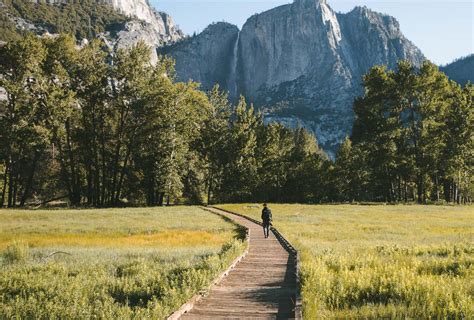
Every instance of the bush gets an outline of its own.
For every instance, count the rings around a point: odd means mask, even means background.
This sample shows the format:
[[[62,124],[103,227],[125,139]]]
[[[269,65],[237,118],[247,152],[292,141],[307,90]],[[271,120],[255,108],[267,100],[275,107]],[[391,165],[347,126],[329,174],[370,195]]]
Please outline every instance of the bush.
[[[23,263],[24,263],[28,260],[29,254],[29,248],[27,243],[20,241],[15,241],[15,242],[7,247],[3,254],[3,259],[6,264]]]

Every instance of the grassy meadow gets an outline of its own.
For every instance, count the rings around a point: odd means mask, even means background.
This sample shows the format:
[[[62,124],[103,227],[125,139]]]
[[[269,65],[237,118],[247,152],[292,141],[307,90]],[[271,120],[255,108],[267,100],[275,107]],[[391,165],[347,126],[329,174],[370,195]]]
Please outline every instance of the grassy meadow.
[[[0,318],[71,319],[97,318],[102,319],[154,319],[165,318],[193,295],[207,287],[212,279],[243,251],[244,245],[241,241],[242,230],[228,221],[195,207],[79,210],[0,210]]]
[[[474,319],[474,207],[401,205],[397,206],[309,205],[271,205],[275,225],[302,253],[302,288],[305,319],[339,318],[344,319],[358,318],[369,319],[391,318],[396,319]],[[220,207],[260,219],[261,206],[250,204],[221,205]]]

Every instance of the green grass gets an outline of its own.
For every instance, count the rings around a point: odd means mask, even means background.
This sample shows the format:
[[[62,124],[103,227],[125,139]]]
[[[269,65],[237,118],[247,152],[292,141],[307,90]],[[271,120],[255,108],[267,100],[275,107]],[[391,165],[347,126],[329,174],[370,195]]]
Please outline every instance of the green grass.
[[[305,319],[343,318],[378,319],[382,318],[451,319],[474,319],[474,207],[401,205],[397,206],[360,206],[342,205],[338,206],[324,205],[319,206],[303,205],[271,205],[275,226],[302,252],[302,287]],[[261,207],[248,204],[222,205],[221,207],[259,219]]]
[[[219,272],[227,267],[234,258],[242,252],[244,245],[240,240],[242,230],[219,217],[206,212],[196,207],[173,207],[169,208],[29,211],[17,210],[0,210],[0,318],[69,319],[99,318],[104,319],[156,319],[166,317],[197,292],[206,288]]]

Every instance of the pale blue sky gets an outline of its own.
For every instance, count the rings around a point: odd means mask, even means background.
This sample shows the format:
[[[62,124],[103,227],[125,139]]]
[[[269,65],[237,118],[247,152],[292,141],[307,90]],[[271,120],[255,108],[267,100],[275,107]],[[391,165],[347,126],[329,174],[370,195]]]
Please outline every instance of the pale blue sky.
[[[431,61],[440,64],[446,64],[457,58],[470,54],[474,52],[474,0],[364,0],[328,0],[329,5],[338,12],[349,12],[353,7],[365,5],[373,10],[394,16],[400,23],[402,31],[408,39],[414,42]],[[291,3],[292,0],[193,0],[149,0],[157,9],[169,13],[186,34],[190,34],[201,31],[212,22],[225,21],[235,24],[240,28],[249,16],[255,13],[259,13],[283,4]]]

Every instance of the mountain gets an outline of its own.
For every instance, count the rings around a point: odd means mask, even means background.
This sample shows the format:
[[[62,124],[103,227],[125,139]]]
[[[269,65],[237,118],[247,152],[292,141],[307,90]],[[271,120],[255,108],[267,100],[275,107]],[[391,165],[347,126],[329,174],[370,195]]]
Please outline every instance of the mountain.
[[[174,23],[171,17],[165,13],[157,11],[150,6],[147,0],[84,0],[80,1],[66,0],[0,0],[0,41],[9,41],[19,37],[25,32],[33,32],[39,35],[60,33],[60,32],[72,34],[79,40],[88,39],[99,37],[103,39],[113,48],[129,47],[141,40],[154,48],[180,40],[185,36]],[[155,53],[154,59],[158,58]]]
[[[399,24],[395,18],[372,11],[365,7],[358,7],[346,14],[337,13],[323,0],[295,0],[292,4],[284,5],[250,17],[240,30],[231,24],[219,23],[211,25],[200,34],[183,40],[176,44],[160,49],[161,53],[169,55],[175,59],[178,79],[185,81],[191,79],[202,83],[202,89],[209,89],[217,83],[229,92],[232,98],[242,95],[265,112],[266,121],[278,121],[290,126],[304,126],[316,134],[320,145],[333,156],[344,137],[350,134],[354,116],[352,110],[353,99],[362,93],[361,77],[373,65],[384,64],[393,69],[399,59],[407,59],[418,65],[426,59],[420,50],[402,35]]]
[[[451,63],[445,66],[440,67],[440,70],[444,72],[449,78],[457,82],[462,85],[464,85],[469,81],[474,84],[474,54],[471,55],[458,59]]]

